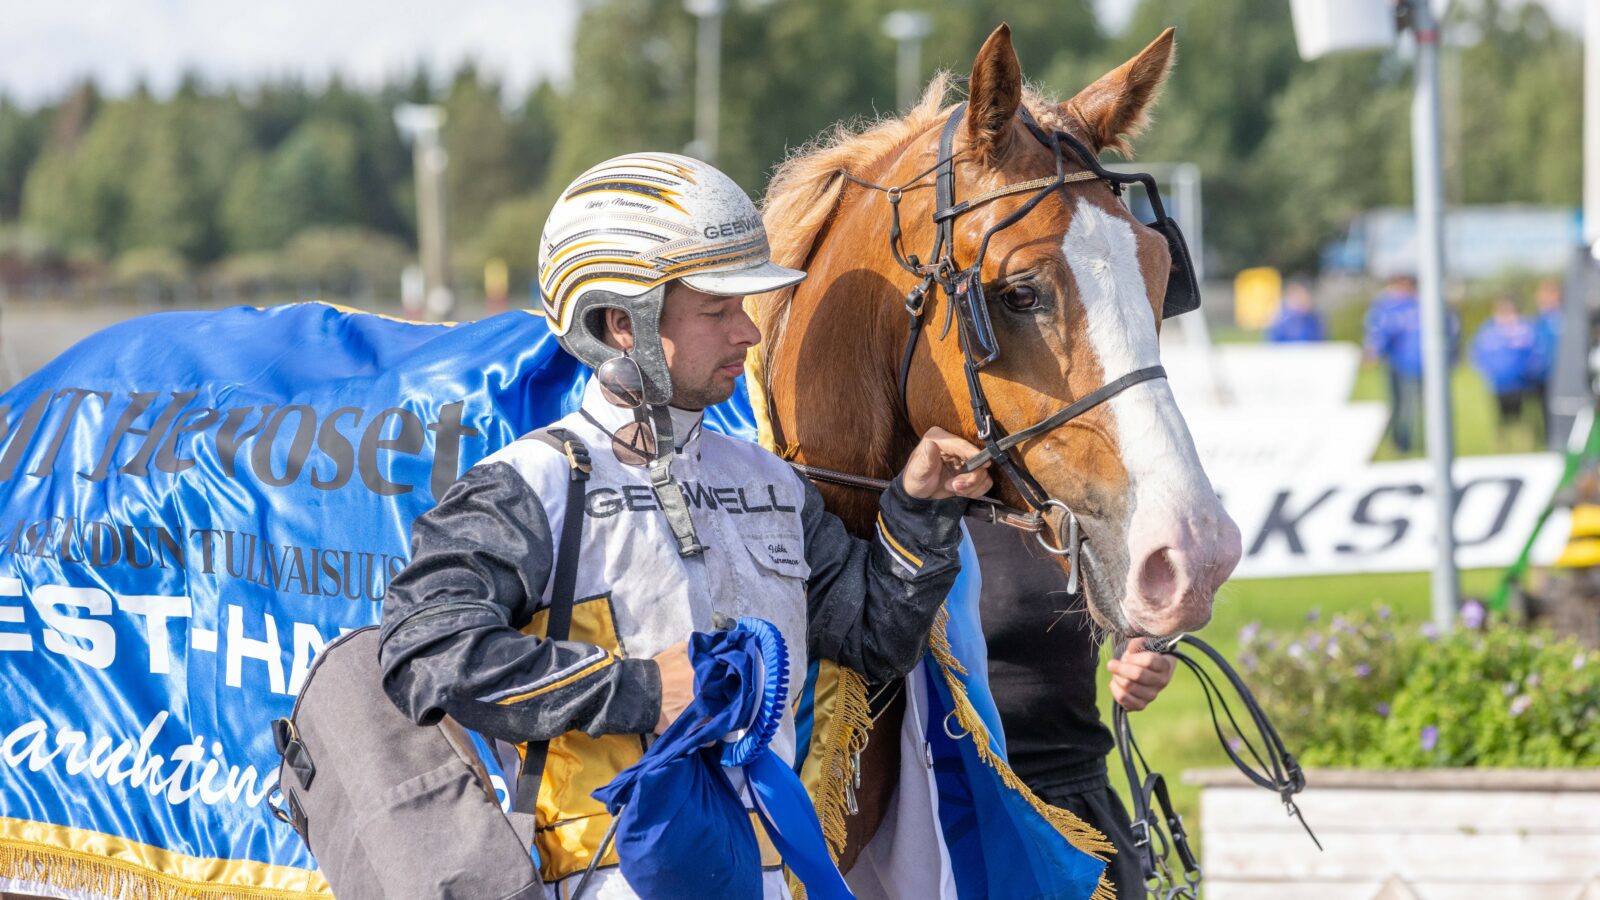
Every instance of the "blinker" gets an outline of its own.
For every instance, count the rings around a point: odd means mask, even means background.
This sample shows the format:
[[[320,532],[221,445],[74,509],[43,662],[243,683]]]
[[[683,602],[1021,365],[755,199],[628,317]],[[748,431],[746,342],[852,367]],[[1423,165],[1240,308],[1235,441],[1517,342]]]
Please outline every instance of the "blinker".
[[[955,295],[955,304],[958,308],[957,320],[961,330],[961,338],[974,365],[980,368],[998,359],[999,349],[989,314],[980,271],[975,267],[960,274]]]
[[[1201,305],[1201,296],[1194,267],[1183,235],[1176,222],[1169,217],[1164,216],[1147,226],[1161,235],[1167,243],[1171,259],[1171,267],[1163,300],[1162,319],[1198,310]]]

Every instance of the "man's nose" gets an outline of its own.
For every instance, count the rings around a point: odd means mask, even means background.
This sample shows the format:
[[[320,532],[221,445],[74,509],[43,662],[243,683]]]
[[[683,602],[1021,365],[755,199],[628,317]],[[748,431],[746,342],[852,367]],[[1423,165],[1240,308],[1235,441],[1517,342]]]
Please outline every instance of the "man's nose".
[[[733,343],[737,346],[749,347],[758,344],[762,339],[762,333],[741,303],[736,314],[733,318],[733,332],[732,337]]]

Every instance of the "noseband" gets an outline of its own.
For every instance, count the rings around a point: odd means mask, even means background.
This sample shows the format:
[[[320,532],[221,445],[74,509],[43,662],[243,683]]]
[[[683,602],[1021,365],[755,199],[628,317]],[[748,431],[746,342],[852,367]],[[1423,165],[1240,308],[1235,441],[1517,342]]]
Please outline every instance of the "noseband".
[[[948,299],[940,339],[956,322],[969,401],[983,449],[964,464],[963,471],[972,472],[993,461],[1032,511],[1016,510],[985,497],[978,508],[992,521],[1031,531],[1045,551],[1070,558],[1069,591],[1076,593],[1079,575],[1079,520],[1066,503],[1049,495],[1013,451],[1018,445],[1062,426],[1139,383],[1167,376],[1160,364],[1128,372],[1032,425],[1010,433],[995,419],[978,372],[999,358],[1000,350],[988,312],[981,271],[992,237],[1030,215],[1046,197],[1071,182],[1105,182],[1119,198],[1126,183],[1143,183],[1157,220],[1149,225],[1165,237],[1174,263],[1163,305],[1163,318],[1198,309],[1199,293],[1185,242],[1175,223],[1166,214],[1152,175],[1118,173],[1105,169],[1083,144],[1065,131],[1045,132],[1023,106],[1018,112],[1034,137],[1053,152],[1055,175],[997,188],[959,202],[956,198],[954,137],[967,109],[965,102],[955,108],[942,128],[936,164],[901,186],[884,187],[842,172],[844,179],[887,196],[893,214],[888,245],[898,266],[921,279],[905,298],[910,327],[898,377],[902,410],[908,410],[909,369],[924,327],[926,298],[938,287]],[[929,173],[935,176],[934,243],[927,262],[904,251],[899,205],[905,191],[920,184]],[[1031,192],[1032,196],[983,233],[975,258],[965,268],[956,263],[954,224],[960,216],[998,197]],[[814,466],[795,466],[812,478],[862,488],[883,483]],[[1043,536],[1044,514],[1053,508],[1066,515],[1067,537],[1061,546],[1050,545]],[[1085,169],[1067,173],[1068,151]]]

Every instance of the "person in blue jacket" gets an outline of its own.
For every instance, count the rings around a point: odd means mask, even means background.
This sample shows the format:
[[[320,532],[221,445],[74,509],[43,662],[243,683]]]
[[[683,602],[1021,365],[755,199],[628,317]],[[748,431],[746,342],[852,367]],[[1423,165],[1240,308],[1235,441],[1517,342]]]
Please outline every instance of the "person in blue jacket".
[[[1406,275],[1390,278],[1384,291],[1374,299],[1366,314],[1364,347],[1368,358],[1383,363],[1388,371],[1391,409],[1390,438],[1400,453],[1409,453],[1416,444],[1416,435],[1421,422],[1422,378],[1421,317],[1415,279]],[[1448,343],[1450,362],[1455,362],[1460,320],[1451,311],[1448,315]]]
[[[1304,283],[1292,280],[1286,289],[1278,317],[1266,330],[1266,340],[1275,343],[1313,342],[1325,340],[1325,328],[1321,314],[1316,310],[1311,293]]]
[[[1537,312],[1532,324],[1535,336],[1535,348],[1530,357],[1527,375],[1527,394],[1540,411],[1539,429],[1548,436],[1549,427],[1548,404],[1548,385],[1555,365],[1563,324],[1562,285],[1557,279],[1544,279],[1538,286],[1536,293]]]
[[[1522,421],[1523,401],[1530,388],[1529,374],[1536,366],[1535,356],[1539,349],[1536,329],[1520,312],[1514,296],[1507,295],[1497,301],[1492,315],[1480,328],[1472,341],[1471,358],[1474,366],[1483,377],[1495,396],[1501,437],[1505,436],[1505,429]]]

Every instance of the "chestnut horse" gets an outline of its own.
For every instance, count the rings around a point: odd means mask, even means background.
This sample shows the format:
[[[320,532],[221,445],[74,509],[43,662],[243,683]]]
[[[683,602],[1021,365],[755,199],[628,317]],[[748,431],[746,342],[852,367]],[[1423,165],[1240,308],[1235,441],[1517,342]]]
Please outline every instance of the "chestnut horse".
[[[975,375],[1000,433],[1019,433],[1126,376],[1159,366],[1158,330],[1171,262],[1168,240],[1133,217],[1109,182],[1043,138],[1064,131],[1091,152],[1128,149],[1124,137],[1139,131],[1172,59],[1172,30],[1065,103],[1052,102],[1025,87],[1006,25],[987,39],[974,64],[965,108],[946,106],[947,77],[937,77],[916,109],[858,133],[841,129],[782,164],[768,190],[764,213],[777,263],[809,271],[802,284],[751,306],[766,334],[756,366],[776,448],[797,463],[879,478],[893,477],[922,433],[936,425],[983,446],[967,380],[972,341],[945,325],[953,297],[898,263],[889,243],[897,204],[904,254],[924,254],[911,268],[934,262],[925,251],[935,245],[935,174],[944,132],[954,161],[954,196],[972,203],[953,223],[951,258],[961,268],[980,258],[980,296],[998,354]],[[1241,537],[1211,488],[1167,382],[1158,373],[1121,388],[1081,414],[1030,435],[1005,451],[1038,491],[995,473],[998,500],[1043,518],[1041,538],[1060,548],[1078,536],[1082,587],[1093,620],[1109,634],[1163,636],[1196,629],[1208,621],[1215,593],[1239,561]],[[893,726],[885,716],[876,725],[889,739],[868,742],[867,775],[840,864],[847,870],[886,808],[895,778],[873,776],[896,764]],[[870,535],[878,503],[873,492],[820,482],[828,504],[858,536]],[[914,334],[908,309],[930,283],[919,310],[928,326]],[[1037,200],[1026,182],[1044,183],[1065,171],[1068,176]],[[1002,231],[990,230],[1032,201],[1035,205]],[[1082,532],[1070,531],[1062,506],[1075,513]]]

